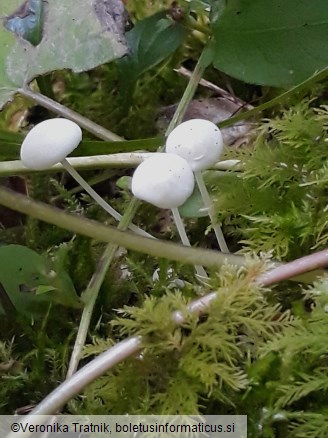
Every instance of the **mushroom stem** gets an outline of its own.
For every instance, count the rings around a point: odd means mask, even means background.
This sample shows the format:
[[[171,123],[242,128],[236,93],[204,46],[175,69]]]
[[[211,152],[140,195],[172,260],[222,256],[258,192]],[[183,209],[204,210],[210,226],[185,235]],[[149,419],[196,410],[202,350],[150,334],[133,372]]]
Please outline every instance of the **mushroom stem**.
[[[186,231],[182,220],[178,209],[174,208],[170,211],[172,211],[173,218],[177,228],[181,241],[182,242],[184,246],[191,246],[190,242],[186,233]],[[196,265],[195,268],[196,272],[199,277],[208,278],[208,276],[204,268],[200,265]]]
[[[220,249],[222,253],[228,253],[230,252],[227,246],[222,230],[220,226],[217,222],[214,212],[214,207],[205,184],[202,173],[201,171],[197,171],[193,174],[195,175],[195,179],[199,189],[206,209],[211,220],[212,226],[218,242]]]
[[[65,169],[97,203],[108,213],[118,221],[122,218],[121,214],[119,213],[112,207],[99,195],[97,193],[82,177],[68,161],[67,159],[63,159],[61,163]],[[142,236],[154,239],[154,237],[145,231],[133,224],[129,224],[129,229]]]

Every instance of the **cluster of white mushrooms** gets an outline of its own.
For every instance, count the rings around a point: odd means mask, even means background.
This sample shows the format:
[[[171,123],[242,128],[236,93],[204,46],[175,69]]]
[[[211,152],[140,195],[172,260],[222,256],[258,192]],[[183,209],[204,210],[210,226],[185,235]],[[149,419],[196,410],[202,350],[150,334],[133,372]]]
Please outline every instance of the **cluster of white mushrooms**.
[[[217,162],[223,150],[223,139],[219,128],[213,123],[207,120],[199,119],[193,119],[182,123],[173,130],[169,135],[166,142],[166,153],[157,154],[145,160],[136,170],[132,179],[132,193],[138,198],[161,208],[171,208],[182,242],[186,245],[190,245],[187,237],[177,208],[186,202],[194,190],[195,179],[199,188],[206,208],[207,208],[218,243],[222,252],[229,253],[221,228],[216,222],[213,206],[201,173]]]
[[[159,153],[143,161],[136,170],[132,179],[132,193],[138,198],[161,208],[176,208],[184,204],[194,190],[195,181],[193,172],[200,172],[207,169],[217,161],[223,149],[223,142],[221,133],[218,127],[210,121],[199,119],[194,119],[182,123],[171,132],[168,137],[166,143],[166,153]]]
[[[228,252],[220,227],[214,227],[214,219],[211,215],[211,203],[202,176],[201,172],[207,169],[219,159],[223,149],[223,141],[221,133],[218,127],[210,121],[199,119],[194,119],[182,123],[169,134],[166,143],[166,152],[155,154],[141,163],[137,168],[132,179],[132,191],[135,197],[159,207],[172,209],[177,224],[183,243],[190,244],[187,237],[178,212],[177,208],[186,202],[194,190],[195,179],[200,189],[206,206],[212,219],[213,225],[222,252]],[[77,124],[69,120],[61,118],[56,118],[43,121],[34,127],[26,136],[21,147],[21,159],[25,167],[34,170],[45,170],[56,164],[60,163],[99,205],[115,218],[119,220],[122,216],[108,204],[97,194],[66,160],[67,155],[75,149],[82,140],[82,131]],[[131,223],[130,228],[137,233],[152,237],[147,233]]]

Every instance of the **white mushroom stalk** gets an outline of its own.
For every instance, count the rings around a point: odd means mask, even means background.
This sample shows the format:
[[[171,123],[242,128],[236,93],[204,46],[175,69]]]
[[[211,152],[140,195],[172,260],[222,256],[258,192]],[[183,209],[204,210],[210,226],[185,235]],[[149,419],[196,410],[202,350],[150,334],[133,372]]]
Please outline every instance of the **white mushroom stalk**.
[[[211,220],[212,226],[220,248],[223,253],[230,253],[226,243],[220,226],[217,221],[214,211],[213,204],[208,192],[203,178],[202,171],[207,169],[213,165],[219,158],[223,150],[223,142],[222,135],[218,127],[213,123],[209,121],[201,119],[193,119],[182,123],[178,126],[169,134],[166,144],[166,152],[177,155],[185,159],[190,165],[195,174],[196,182],[198,186],[206,209]]]
[[[189,197],[192,193],[194,188],[194,176],[191,168],[187,161],[178,155],[166,153],[157,153],[144,161],[138,166],[133,176],[131,189],[135,197],[142,200],[150,203],[160,208],[168,208],[172,210],[173,217],[182,243],[186,246],[191,246],[180,215],[178,209]],[[202,266],[195,266],[198,276],[207,278],[206,272]]]
[[[32,170],[45,170],[58,163],[61,163],[65,169],[104,210],[117,220],[120,220],[122,216],[101,197],[97,193],[81,176],[71,165],[66,158],[79,144],[82,139],[82,132],[80,127],[75,123],[69,120],[61,118],[56,118],[43,121],[32,128],[25,138],[22,144],[20,153],[22,162],[25,167]],[[128,227],[137,234],[152,238],[152,236],[133,224]]]

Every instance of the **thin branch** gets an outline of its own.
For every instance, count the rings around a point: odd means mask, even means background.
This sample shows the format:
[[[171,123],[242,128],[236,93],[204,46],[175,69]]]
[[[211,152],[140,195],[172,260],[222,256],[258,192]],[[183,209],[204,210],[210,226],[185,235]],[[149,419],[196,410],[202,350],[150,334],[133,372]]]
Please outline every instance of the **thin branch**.
[[[98,194],[71,165],[67,159],[64,159],[61,163],[66,171],[72,176],[89,195],[93,200],[110,215],[118,221],[122,220],[122,215],[119,213]],[[153,236],[131,223],[130,223],[128,227],[131,230],[140,235],[151,238],[155,238]]]
[[[217,222],[216,216],[214,212],[214,206],[204,181],[203,176],[201,172],[194,172],[195,179],[199,189],[204,205],[208,212],[208,215],[211,221],[211,224],[215,234],[220,250],[224,253],[228,253],[230,252],[226,243],[221,227]]]
[[[328,265],[328,249],[321,251],[295,260],[286,264],[282,264],[271,270],[263,274],[258,278],[257,283],[265,286],[280,282],[295,277],[299,276],[308,272],[318,270],[316,269],[327,267]]]
[[[311,279],[312,281],[316,278],[325,274],[325,271],[318,271],[318,269],[328,267],[328,249],[321,251],[295,260],[284,264],[280,264],[276,263],[274,268],[262,274],[256,279],[255,283],[263,286],[267,286],[287,280],[302,281],[302,275],[312,271],[314,274]],[[217,292],[212,292],[207,295],[196,300],[190,303],[188,307],[189,311],[199,314],[203,313],[210,304],[217,296]],[[183,318],[179,312],[175,312],[173,315],[173,319],[180,324],[183,322]]]
[[[136,153],[122,153],[107,155],[101,155],[78,157],[66,158],[70,165],[76,169],[83,170],[91,170],[113,168],[125,168],[136,167],[144,160],[154,154],[152,153]],[[19,159],[14,161],[8,161],[0,162],[0,177],[26,174],[30,174],[36,172],[40,173],[41,172],[27,169]],[[225,160],[217,163],[211,167],[215,170],[227,170],[240,171],[242,168],[241,164],[239,160]],[[61,172],[65,170],[62,164],[58,163],[50,168],[44,170],[44,172]]]
[[[297,93],[309,88],[313,84],[320,81],[325,79],[328,75],[328,67],[327,67],[312,76],[301,83],[295,86],[289,90],[270,100],[248,111],[240,113],[234,116],[219,123],[220,128],[231,126],[239,121],[246,120],[272,107],[284,102],[292,96]]]
[[[74,345],[72,354],[70,359],[69,366],[66,378],[70,378],[77,370],[82,350],[85,343],[94,307],[102,284],[109,267],[114,259],[118,246],[117,244],[109,244],[106,247],[98,263],[95,271],[89,282],[87,287],[82,296],[85,304],[82,314],[76,339]],[[130,203],[118,225],[117,230],[121,231],[125,231],[130,223],[132,218],[135,214],[139,201],[134,198]]]
[[[37,406],[27,416],[20,418],[20,424],[30,424],[28,425],[42,424],[42,419],[41,415],[52,415],[59,411],[63,404],[72,399],[75,395],[79,393],[89,384],[105,373],[109,369],[132,355],[137,354],[140,350],[142,346],[142,337],[133,337],[122,341],[100,355],[78,371],[73,376],[66,380],[53,391]],[[16,433],[12,432],[8,434],[6,438],[26,438],[33,434],[28,427],[24,433],[21,426],[20,431]]]
[[[167,258],[190,264],[202,264],[209,267],[217,267],[226,262],[239,266],[244,265],[244,257],[232,254],[223,254],[211,250],[191,248],[165,241],[157,241],[117,230],[116,228],[104,225],[92,220],[69,214],[59,209],[40,202],[36,202],[29,198],[3,187],[0,187],[0,204],[14,210],[41,220],[100,241],[113,243],[134,250],[158,257]],[[261,275],[257,281],[264,285],[268,285],[301,275],[314,270],[318,276],[324,273],[316,270],[328,266],[328,249],[327,249],[285,264],[276,264],[274,269]]]
[[[189,240],[180,214],[177,208],[173,208],[172,211],[173,218],[177,228],[180,238],[180,239],[184,246],[191,247],[190,241]],[[197,274],[199,278],[205,279],[209,277],[208,276],[204,268],[200,265],[196,265],[195,268]]]
[[[81,127],[85,129],[99,138],[110,141],[120,141],[124,140],[123,138],[114,133],[91,121],[87,118],[74,111],[55,101],[39,93],[32,90],[28,87],[24,88],[18,89],[18,92],[23,96],[37,104],[48,109],[52,112],[71,120],[78,124]]]
[[[196,265],[201,264],[208,267],[216,268],[227,262],[240,266],[244,264],[244,257],[230,254],[223,254],[212,250],[196,248],[189,248],[182,245],[160,240],[151,239],[137,235],[133,233],[121,231],[113,227],[104,225],[96,221],[64,212],[63,210],[50,206],[44,203],[35,201],[25,196],[3,187],[0,187],[0,204],[1,204],[11,209],[33,217],[40,220],[91,238],[100,241],[106,242],[150,255],[155,257],[166,258],[188,264]]]
[[[174,114],[166,131],[166,136],[168,136],[173,129],[181,122],[190,102],[194,95],[200,81],[204,73],[207,66],[207,62],[206,59],[208,54],[207,50],[207,46],[205,46],[191,76],[182,98],[179,103],[177,108]]]

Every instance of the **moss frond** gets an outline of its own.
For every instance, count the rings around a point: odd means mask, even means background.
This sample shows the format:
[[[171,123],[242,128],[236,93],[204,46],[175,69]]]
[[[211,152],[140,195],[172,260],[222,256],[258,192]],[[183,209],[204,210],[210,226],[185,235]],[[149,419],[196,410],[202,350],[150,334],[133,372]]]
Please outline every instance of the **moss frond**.
[[[239,158],[243,164],[243,172],[217,176],[216,180],[212,177],[214,197],[218,213],[230,232],[239,238],[240,244],[251,250],[262,251],[272,251],[275,258],[282,260],[287,260],[305,255],[315,248],[323,248],[328,242],[328,226],[326,218],[326,208],[328,201],[326,186],[328,156],[327,139],[328,131],[327,127],[328,111],[327,107],[313,108],[310,100],[303,100],[274,119],[265,121],[258,131],[254,144],[233,153],[234,158]]]

